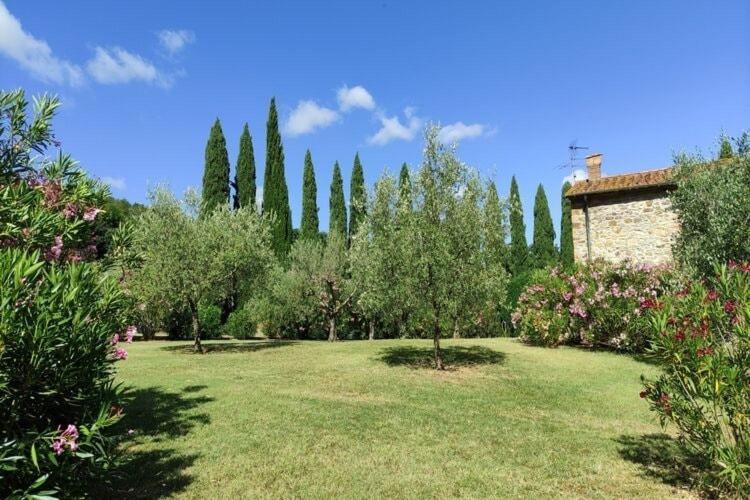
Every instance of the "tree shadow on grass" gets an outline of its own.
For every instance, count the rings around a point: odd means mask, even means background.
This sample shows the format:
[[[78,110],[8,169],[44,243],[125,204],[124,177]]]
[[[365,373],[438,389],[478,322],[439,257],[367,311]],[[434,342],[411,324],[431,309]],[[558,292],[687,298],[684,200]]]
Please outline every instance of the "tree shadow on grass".
[[[152,443],[176,440],[188,435],[196,424],[204,425],[210,422],[209,414],[194,411],[200,406],[213,401],[211,397],[199,394],[206,386],[192,385],[184,387],[180,392],[169,392],[156,387],[127,390],[123,398],[126,413],[114,430],[115,434],[124,436],[121,446],[123,463],[112,474],[109,483],[93,486],[91,493],[93,498],[114,498],[126,496],[130,498],[151,498],[171,496],[182,491],[191,483],[193,479],[184,471],[198,459],[199,454],[185,454],[172,447],[142,450],[138,450],[139,443],[151,447]]]
[[[299,343],[295,341],[279,341],[271,340],[260,342],[232,342],[210,343],[202,343],[204,354],[219,353],[234,353],[253,352],[268,349],[283,347]],[[198,354],[194,349],[193,344],[180,344],[161,347],[161,350],[169,351],[184,354]]]
[[[465,367],[503,363],[506,357],[504,353],[482,346],[449,346],[441,349],[445,366],[449,370]],[[390,366],[406,366],[413,369],[434,369],[434,352],[432,348],[426,348],[411,346],[395,346],[385,348],[380,351],[378,359]]]
[[[706,465],[699,456],[691,453],[680,446],[677,440],[668,435],[660,433],[639,436],[623,435],[614,440],[621,445],[619,453],[622,458],[639,465],[645,476],[657,479],[668,485],[681,488],[691,488],[699,476],[705,469]]]

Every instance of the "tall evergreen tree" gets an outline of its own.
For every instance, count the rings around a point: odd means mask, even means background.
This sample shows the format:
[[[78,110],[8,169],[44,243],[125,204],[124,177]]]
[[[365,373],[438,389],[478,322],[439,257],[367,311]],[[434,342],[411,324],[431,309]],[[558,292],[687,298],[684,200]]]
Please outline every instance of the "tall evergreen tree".
[[[488,186],[484,207],[485,228],[488,262],[493,265],[499,265],[506,266],[508,258],[508,249],[506,244],[507,228],[507,223],[494,182],[490,182]]]
[[[518,186],[514,175],[511,181],[510,193],[509,197],[511,245],[509,261],[509,266],[511,273],[517,274],[528,269],[529,263],[529,251],[526,236],[526,230],[523,213],[523,209]]]
[[[272,97],[270,106],[267,124],[266,147],[266,160],[264,176],[264,186],[262,207],[264,214],[272,213],[276,216],[271,229],[272,246],[276,255],[281,258],[287,254],[291,246],[293,234],[287,184],[285,179],[284,164],[284,153],[278,126],[278,116],[275,101]]]
[[[554,241],[555,237],[555,232],[551,216],[547,197],[541,182],[537,190],[534,207],[534,217],[533,240],[531,252],[535,265],[541,268],[554,263],[557,259],[557,252]]]
[[[308,148],[305,155],[303,177],[303,189],[302,212],[300,235],[301,239],[316,240],[319,238],[319,220],[317,202],[317,188],[313,164],[310,152]]]
[[[256,170],[253,146],[248,124],[245,123],[240,139],[239,153],[236,166],[234,208],[249,207],[255,211],[256,189]]]
[[[341,236],[344,242],[347,235],[347,219],[344,192],[343,191],[343,182],[339,165],[337,161],[334,166],[333,175],[330,189],[329,210],[329,236],[335,232]]]
[[[357,152],[355,156],[350,185],[350,197],[349,210],[350,214],[349,233],[349,242],[357,232],[366,214],[366,205],[367,201],[363,169]]]
[[[230,192],[230,167],[225,140],[219,119],[217,118],[212,126],[205,151],[205,162],[202,183],[202,203],[201,212],[208,213],[222,205],[228,204]]]
[[[734,153],[731,144],[729,140],[726,136],[722,136],[720,142],[720,146],[719,159],[733,158]]]
[[[570,200],[565,195],[572,185],[566,181],[562,188],[561,209],[562,207],[561,228],[560,251],[561,261],[563,266],[568,267],[572,266],[574,262],[574,253],[572,229],[571,206]]]
[[[410,206],[412,201],[411,193],[412,187],[408,165],[405,163],[403,163],[400,171],[399,182],[399,201],[402,205],[406,205]]]

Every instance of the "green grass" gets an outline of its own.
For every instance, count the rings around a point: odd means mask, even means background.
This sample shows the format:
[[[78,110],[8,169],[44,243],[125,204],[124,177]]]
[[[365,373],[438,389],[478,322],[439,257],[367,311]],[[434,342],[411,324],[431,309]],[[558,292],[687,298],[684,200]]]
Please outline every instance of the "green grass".
[[[118,379],[129,387],[127,414],[121,425],[136,432],[121,446],[130,460],[116,489],[134,497],[174,496],[195,498],[282,497],[518,497],[666,497],[687,495],[678,472],[670,468],[673,447],[639,397],[639,376],[655,369],[626,356],[567,348],[549,349],[528,347],[510,339],[445,341],[446,357],[452,371],[439,372],[429,369],[431,344],[427,341],[293,342],[209,342],[207,355],[192,354],[188,343],[142,342],[129,346],[130,358],[119,365]]]

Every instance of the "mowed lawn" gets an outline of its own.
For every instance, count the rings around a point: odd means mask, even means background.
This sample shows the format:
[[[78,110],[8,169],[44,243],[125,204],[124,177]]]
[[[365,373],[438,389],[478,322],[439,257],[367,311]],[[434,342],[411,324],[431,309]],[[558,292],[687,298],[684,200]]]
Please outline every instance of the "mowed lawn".
[[[372,498],[451,497],[668,497],[688,495],[681,480],[661,464],[673,446],[639,397],[639,375],[656,370],[627,356],[568,348],[550,349],[528,347],[512,339],[446,340],[446,358],[452,370],[442,373],[429,369],[431,342],[403,340],[343,342],[207,342],[208,354],[192,354],[189,343],[141,341],[128,347],[130,358],[118,365],[118,379],[128,387],[127,416],[120,426],[135,431],[121,446],[131,460],[115,493],[138,497],[172,496],[193,498],[324,497]]]

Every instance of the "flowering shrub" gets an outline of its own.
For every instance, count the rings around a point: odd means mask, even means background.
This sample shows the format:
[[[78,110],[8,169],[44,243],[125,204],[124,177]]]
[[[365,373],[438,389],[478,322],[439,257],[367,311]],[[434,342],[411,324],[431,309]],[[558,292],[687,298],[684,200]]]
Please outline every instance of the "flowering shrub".
[[[663,374],[655,380],[647,380],[641,396],[648,399],[651,409],[658,413],[663,423],[673,422],[683,436],[681,442],[706,460],[708,470],[703,484],[709,488],[747,498],[750,494],[750,264],[731,264],[717,269],[717,276],[707,281],[689,283],[683,290],[655,301],[652,305],[651,323],[653,335],[649,353],[663,365]]]
[[[558,268],[536,271],[532,276],[531,283],[519,297],[518,304],[511,318],[517,333],[523,341],[533,344],[549,346],[564,344],[580,344],[588,346],[601,346],[629,351],[642,351],[647,342],[648,325],[645,313],[653,299],[661,295],[669,283],[670,274],[663,269],[646,266],[637,266],[627,263],[617,265],[598,262],[578,267],[570,275]]]
[[[121,410],[116,406],[117,392],[113,382],[113,363],[128,356],[122,345],[132,339],[135,330],[126,328],[127,300],[115,281],[102,274],[98,265],[89,261],[97,256],[96,220],[107,191],[76,168],[71,158],[60,154],[53,162],[29,153],[43,154],[52,141],[50,121],[58,102],[44,97],[36,101],[35,115],[27,122],[25,99],[22,92],[0,93],[0,278],[0,461],[0,497],[75,495],[85,479],[108,462],[109,440],[103,431],[120,417]]]

